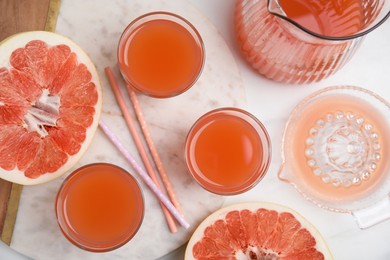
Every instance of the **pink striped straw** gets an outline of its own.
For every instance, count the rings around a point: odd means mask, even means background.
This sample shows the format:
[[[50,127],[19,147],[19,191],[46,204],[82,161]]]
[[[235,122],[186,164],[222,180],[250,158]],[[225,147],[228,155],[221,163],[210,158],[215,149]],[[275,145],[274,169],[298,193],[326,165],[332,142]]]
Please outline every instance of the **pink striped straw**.
[[[121,110],[129,130],[133,138],[133,140],[136,146],[147,171],[153,181],[161,191],[161,187],[156,175],[155,170],[145,148],[142,142],[141,137],[136,128],[133,118],[128,110],[124,99],[117,82],[110,68],[108,66],[105,70],[107,76],[111,87],[115,95],[118,104]],[[177,231],[176,225],[173,218],[163,204],[160,203],[164,214],[171,232],[174,233]]]
[[[132,88],[126,84],[128,93],[139,123],[147,144],[148,146],[162,181],[167,191],[168,195],[172,202],[179,211],[184,217],[183,211],[176,197],[176,195],[170,181],[160,157],[152,139],[145,120],[136,94]]]
[[[149,187],[160,201],[164,204],[169,211],[182,226],[187,229],[191,226],[189,224],[170,201],[166,195],[161,192],[161,191],[145,171],[135,160],[129,152],[124,147],[116,136],[102,120],[98,123],[103,131],[116,147],[120,151],[143,180]]]

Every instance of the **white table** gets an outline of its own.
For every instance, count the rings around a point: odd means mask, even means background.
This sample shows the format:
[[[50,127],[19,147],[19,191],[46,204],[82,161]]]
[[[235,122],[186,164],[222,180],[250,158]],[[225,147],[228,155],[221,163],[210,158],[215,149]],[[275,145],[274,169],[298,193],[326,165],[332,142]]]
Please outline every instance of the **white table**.
[[[363,231],[358,228],[352,216],[338,213],[332,213],[319,208],[302,198],[294,188],[278,180],[276,176],[280,165],[280,151],[281,137],[284,125],[290,112],[298,102],[310,93],[322,88],[335,85],[356,85],[372,90],[390,101],[390,20],[368,35],[357,53],[345,67],[333,76],[318,83],[307,85],[286,85],[270,81],[258,75],[248,64],[240,53],[233,29],[234,6],[235,0],[189,0],[192,4],[200,10],[219,30],[235,57],[243,78],[247,93],[247,109],[264,123],[270,134],[273,145],[272,163],[266,177],[252,190],[244,194],[227,198],[225,204],[248,201],[270,201],[288,206],[298,211],[317,227],[326,240],[335,259],[390,259],[390,220]],[[181,249],[165,259],[179,259],[185,249]]]
[[[212,22],[221,33],[235,57],[242,75],[246,89],[248,105],[246,109],[260,119],[266,126],[270,134],[273,145],[272,163],[266,177],[252,190],[242,195],[227,197],[225,204],[229,205],[236,202],[253,201],[267,201],[274,202],[288,206],[299,212],[318,228],[324,237],[336,259],[390,259],[390,220],[363,231],[359,229],[351,215],[332,213],[321,209],[303,199],[292,187],[278,180],[276,176],[280,163],[280,144],[283,127],[291,110],[299,101],[310,93],[327,86],[338,85],[355,85],[369,89],[379,94],[386,99],[390,101],[390,20],[367,36],[361,47],[349,63],[335,75],[319,83],[308,85],[286,85],[270,81],[258,75],[246,62],[240,53],[236,42],[233,28],[234,0],[188,0]],[[0,259],[21,259],[19,256],[0,243]],[[184,247],[162,259],[182,259]]]

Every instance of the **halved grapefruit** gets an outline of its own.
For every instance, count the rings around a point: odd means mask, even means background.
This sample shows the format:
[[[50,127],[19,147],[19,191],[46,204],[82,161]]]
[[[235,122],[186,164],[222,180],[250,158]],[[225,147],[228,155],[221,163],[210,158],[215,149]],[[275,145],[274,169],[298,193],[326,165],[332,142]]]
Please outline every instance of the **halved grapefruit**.
[[[98,120],[102,105],[102,95],[98,75],[94,65],[82,49],[69,39],[58,34],[39,31],[18,34],[10,37],[0,43],[0,177],[13,182],[26,185],[36,184],[48,181],[60,176],[73,166],[86,150],[91,141],[98,124]]]
[[[324,240],[318,231],[306,220],[296,212],[286,207],[276,204],[261,202],[252,202],[250,203],[243,203],[230,206],[220,209],[205,219],[195,231],[188,244],[185,254],[185,259],[257,259],[265,260],[286,259],[306,260],[327,259],[333,259],[331,254]]]

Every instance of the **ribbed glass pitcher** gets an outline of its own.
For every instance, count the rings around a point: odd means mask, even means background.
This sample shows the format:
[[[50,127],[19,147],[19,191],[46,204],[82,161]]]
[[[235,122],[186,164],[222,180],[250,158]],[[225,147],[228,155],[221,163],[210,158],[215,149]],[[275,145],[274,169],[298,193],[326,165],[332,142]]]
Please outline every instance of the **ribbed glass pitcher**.
[[[288,83],[309,83],[318,81],[333,74],[346,64],[360,45],[365,35],[383,23],[390,16],[390,0],[384,0],[242,0],[237,0],[236,5],[235,22],[237,37],[243,53],[248,61],[260,74],[277,81]]]

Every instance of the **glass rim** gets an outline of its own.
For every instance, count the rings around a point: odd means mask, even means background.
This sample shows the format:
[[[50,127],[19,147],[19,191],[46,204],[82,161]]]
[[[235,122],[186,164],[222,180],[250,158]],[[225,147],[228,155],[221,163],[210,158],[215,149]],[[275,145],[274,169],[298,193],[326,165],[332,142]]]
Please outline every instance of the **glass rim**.
[[[190,32],[194,39],[199,45],[201,56],[200,66],[197,72],[195,77],[189,82],[187,86],[183,88],[179,91],[169,95],[160,95],[153,93],[147,92],[139,88],[135,82],[128,78],[123,75],[122,70],[120,64],[118,64],[119,70],[126,84],[133,88],[137,91],[147,96],[155,98],[168,98],[177,96],[187,91],[196,83],[203,71],[205,62],[205,49],[204,42],[199,32],[192,23],[183,17],[174,13],[165,11],[157,11],[153,12],[149,12],[137,17],[130,22],[123,31],[119,39],[117,50],[117,59],[119,62],[120,52],[120,48],[127,39],[125,39],[125,35],[132,32],[132,28],[137,22],[141,22],[143,24],[142,20],[151,17],[160,15],[165,16],[168,18],[173,18],[179,20],[184,24],[177,23],[184,27],[184,29]],[[188,27],[183,26],[183,24],[187,25]],[[172,21],[176,23],[178,21]],[[166,19],[171,21],[171,19]]]
[[[185,162],[187,170],[195,181],[204,189],[212,193],[225,196],[236,195],[243,193],[251,189],[261,181],[267,173],[271,163],[272,149],[271,139],[266,128],[265,127],[262,122],[253,115],[247,111],[239,108],[231,107],[223,107],[221,108],[214,109],[204,114],[196,120],[188,132],[185,144]],[[206,186],[205,183],[210,184],[208,181],[202,182],[200,177],[198,179],[199,174],[193,167],[193,163],[191,163],[190,149],[191,143],[189,140],[191,136],[200,122],[215,114],[223,112],[227,112],[231,111],[244,116],[239,118],[243,120],[252,126],[257,133],[262,144],[263,158],[266,158],[264,165],[259,165],[259,166],[248,180],[243,184],[218,190],[218,188],[214,189]],[[236,115],[230,115],[234,117],[240,117]],[[253,123],[248,121],[253,119]],[[254,127],[254,125],[258,126],[259,128]],[[264,151],[268,153],[265,155]]]
[[[116,165],[109,163],[92,163],[80,167],[71,172],[63,181],[61,185],[58,190],[55,201],[55,210],[57,222],[63,235],[73,244],[78,247],[84,250],[91,252],[108,252],[119,248],[129,242],[138,232],[143,222],[145,214],[145,199],[141,187],[138,182],[136,178],[126,170]],[[137,226],[134,232],[130,232],[123,235],[117,239],[120,242],[113,241],[111,246],[99,247],[97,243],[92,242],[88,240],[81,240],[74,237],[68,233],[75,233],[67,231],[72,229],[65,221],[60,222],[60,218],[65,219],[64,212],[62,208],[62,204],[59,202],[60,198],[63,194],[64,190],[69,183],[72,178],[77,177],[76,175],[81,171],[87,168],[95,167],[97,166],[108,166],[116,169],[123,173],[136,184],[137,192],[141,199],[142,210],[139,223],[137,223]],[[67,230],[64,229],[65,226]],[[96,246],[90,245],[92,244]]]
[[[351,40],[364,36],[377,28],[385,22],[390,16],[390,9],[383,18],[374,25],[365,30],[363,30],[358,33],[352,35],[344,36],[330,36],[317,33],[310,30],[291,19],[286,16],[280,14],[276,12],[271,11],[269,8],[270,5],[273,0],[267,0],[267,6],[268,12],[290,23],[299,29],[300,29],[310,35],[316,37],[320,39],[332,41],[340,41]]]

